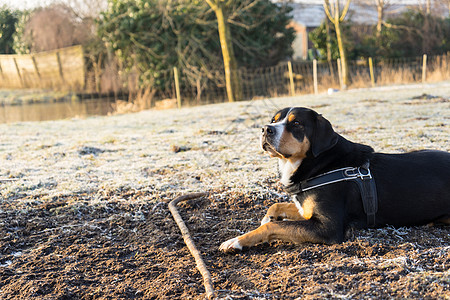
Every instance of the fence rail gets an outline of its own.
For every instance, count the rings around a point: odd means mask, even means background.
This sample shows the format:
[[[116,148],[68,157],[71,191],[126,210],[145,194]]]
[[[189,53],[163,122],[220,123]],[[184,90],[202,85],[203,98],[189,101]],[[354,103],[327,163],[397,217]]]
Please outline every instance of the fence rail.
[[[48,88],[68,91],[78,94],[81,98],[90,97],[111,97],[114,101],[121,100],[131,102],[143,101],[145,108],[154,106],[163,99],[172,106],[182,103],[183,105],[198,104],[226,101],[227,97],[222,70],[215,70],[215,80],[199,77],[193,79],[188,70],[174,68],[163,72],[166,82],[166,90],[157,92],[150,87],[143,89],[138,87],[137,75],[122,71],[112,55],[105,58],[95,58],[84,56],[81,45],[47,52],[28,55],[0,55],[0,88]],[[252,69],[240,69],[239,74],[244,99],[249,99],[323,92],[330,88],[339,89],[340,84],[338,62],[311,62],[286,62],[272,67]],[[367,59],[349,62],[350,88],[427,81],[445,80],[450,78],[450,53],[444,55],[394,59]],[[177,71],[178,93],[175,77]],[[177,94],[180,101],[176,102]]]

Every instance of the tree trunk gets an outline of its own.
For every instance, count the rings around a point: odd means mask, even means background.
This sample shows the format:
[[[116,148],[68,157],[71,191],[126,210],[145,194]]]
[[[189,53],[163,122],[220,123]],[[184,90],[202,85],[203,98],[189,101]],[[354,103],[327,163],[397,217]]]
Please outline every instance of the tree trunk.
[[[334,23],[338,45],[341,62],[342,72],[342,84],[341,88],[343,89],[347,89],[348,83],[348,68],[345,49],[343,42],[341,31],[339,16],[336,17]]]
[[[384,15],[384,1],[380,0],[378,1],[377,2],[377,28],[376,26],[377,31],[376,36],[378,41],[380,40],[378,40],[381,36],[382,26]]]
[[[335,28],[339,51],[340,57],[342,75],[341,88],[346,90],[348,83],[348,68],[345,49],[342,36],[341,31],[340,23],[344,20],[349,8],[351,0],[347,0],[344,8],[341,13],[339,6],[339,0],[335,0],[334,5],[330,5],[330,0],[324,0],[324,9],[327,16],[330,21],[334,24]]]
[[[229,102],[237,101],[242,99],[242,93],[238,74],[237,65],[236,59],[234,54],[231,36],[229,27],[224,11],[223,6],[218,2],[213,9],[216,15],[217,20],[218,24],[218,29],[224,64],[225,75],[226,85],[227,94]]]
[[[330,75],[333,76],[334,76],[334,72],[332,62],[332,58],[331,45],[332,47],[331,39],[330,26],[330,22],[328,18],[326,18],[326,30],[327,34],[326,41],[327,55],[327,59],[330,71]]]
[[[341,60],[342,72],[342,84],[341,88],[346,90],[348,83],[348,69],[346,57],[345,48],[344,48],[341,34],[340,23],[337,23],[335,26],[338,45]]]

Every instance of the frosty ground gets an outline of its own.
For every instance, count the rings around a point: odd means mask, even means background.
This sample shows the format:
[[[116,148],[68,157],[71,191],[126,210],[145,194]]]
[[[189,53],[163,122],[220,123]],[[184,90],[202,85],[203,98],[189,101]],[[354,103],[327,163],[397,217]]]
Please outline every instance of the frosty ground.
[[[167,208],[167,202],[181,194],[200,191],[211,192],[207,198],[186,203],[180,210],[210,269],[219,298],[294,299],[298,297],[362,298],[367,297],[450,298],[450,229],[446,227],[391,228],[349,232],[347,242],[333,246],[307,244],[299,246],[282,243],[264,244],[238,255],[223,255],[217,251],[218,244],[224,240],[256,227],[268,207],[275,202],[288,200],[276,179],[276,161],[265,155],[259,147],[259,132],[277,109],[287,106],[306,106],[314,109],[330,120],[336,131],[351,140],[371,145],[375,150],[390,153],[430,148],[450,151],[450,82],[354,90],[335,94],[258,100],[161,111],[145,111],[133,114],[33,123],[0,124],[0,298],[24,297],[28,299],[99,298],[201,298],[204,291],[200,277]]]

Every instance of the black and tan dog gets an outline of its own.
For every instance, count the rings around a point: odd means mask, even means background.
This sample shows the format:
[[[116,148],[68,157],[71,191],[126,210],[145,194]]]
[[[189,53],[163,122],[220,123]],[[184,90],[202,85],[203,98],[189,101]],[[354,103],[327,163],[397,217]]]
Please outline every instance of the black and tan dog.
[[[347,227],[352,226],[361,228],[386,226],[387,225],[400,226],[420,225],[430,223],[441,223],[450,224],[450,153],[430,150],[418,151],[402,154],[386,154],[374,152],[371,147],[349,141],[335,132],[329,122],[315,111],[305,108],[285,108],[276,113],[271,123],[262,129],[261,146],[270,156],[278,158],[281,181],[292,197],[293,203],[278,203],[270,207],[259,228],[224,242],[220,247],[220,251],[229,252],[277,239],[297,243],[308,242],[329,244],[343,242]]]

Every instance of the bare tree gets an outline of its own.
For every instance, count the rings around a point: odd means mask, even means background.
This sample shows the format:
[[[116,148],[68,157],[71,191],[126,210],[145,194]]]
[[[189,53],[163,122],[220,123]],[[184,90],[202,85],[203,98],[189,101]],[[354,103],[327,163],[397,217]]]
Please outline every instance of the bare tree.
[[[325,21],[326,31],[326,40],[327,56],[327,60],[331,74],[334,74],[333,66],[332,61],[332,52],[331,47],[332,49],[332,44],[330,28],[330,21],[327,17]]]
[[[376,34],[378,39],[381,35],[382,27],[383,26],[385,9],[389,1],[385,0],[374,0],[376,5],[377,11],[377,25],[376,27],[377,32]]]
[[[236,58],[235,58],[229,24],[228,20],[229,16],[230,8],[234,1],[232,0],[205,0],[215,13],[217,19],[219,36],[222,51],[225,73],[227,95],[229,102],[231,102],[242,99],[242,92],[238,74]]]
[[[342,11],[340,9],[339,0],[334,0],[334,3],[330,4],[330,0],[324,0],[324,4],[323,4],[325,12],[330,21],[334,24],[335,28],[338,45],[341,63],[342,77],[341,88],[346,90],[348,83],[348,65],[346,55],[346,50],[344,46],[342,34],[341,29],[341,23],[345,18],[348,11],[351,0],[346,0],[346,3]]]
[[[419,0],[419,5],[421,9],[424,13],[429,14],[431,13],[431,1],[429,0],[425,0],[424,7],[421,1]]]
[[[376,38],[377,37],[379,39],[381,35],[382,29],[385,24],[385,20],[386,10],[389,8],[391,4],[391,0],[361,0],[357,2],[357,4],[362,10],[371,11],[372,9],[376,9],[377,13]]]
[[[91,36],[92,32],[90,28],[92,24],[88,22],[84,22],[76,17],[70,8],[62,4],[59,4],[39,9],[33,12],[25,26],[24,37],[25,38],[31,41],[31,52],[36,52],[50,50],[84,43]]]
[[[423,10],[422,5],[419,1],[419,5],[422,9],[423,12],[424,10],[427,14],[431,14],[436,15],[442,17],[448,17],[450,14],[450,0],[432,0],[434,1],[427,0],[425,4],[425,8]]]
[[[449,11],[447,12],[450,16],[450,0],[439,0],[438,3],[438,9],[442,9],[442,12],[445,8],[446,9]]]
[[[94,19],[98,17],[102,11],[106,10],[108,6],[108,0],[65,0],[66,5],[71,8],[76,16],[83,19],[90,18]]]

